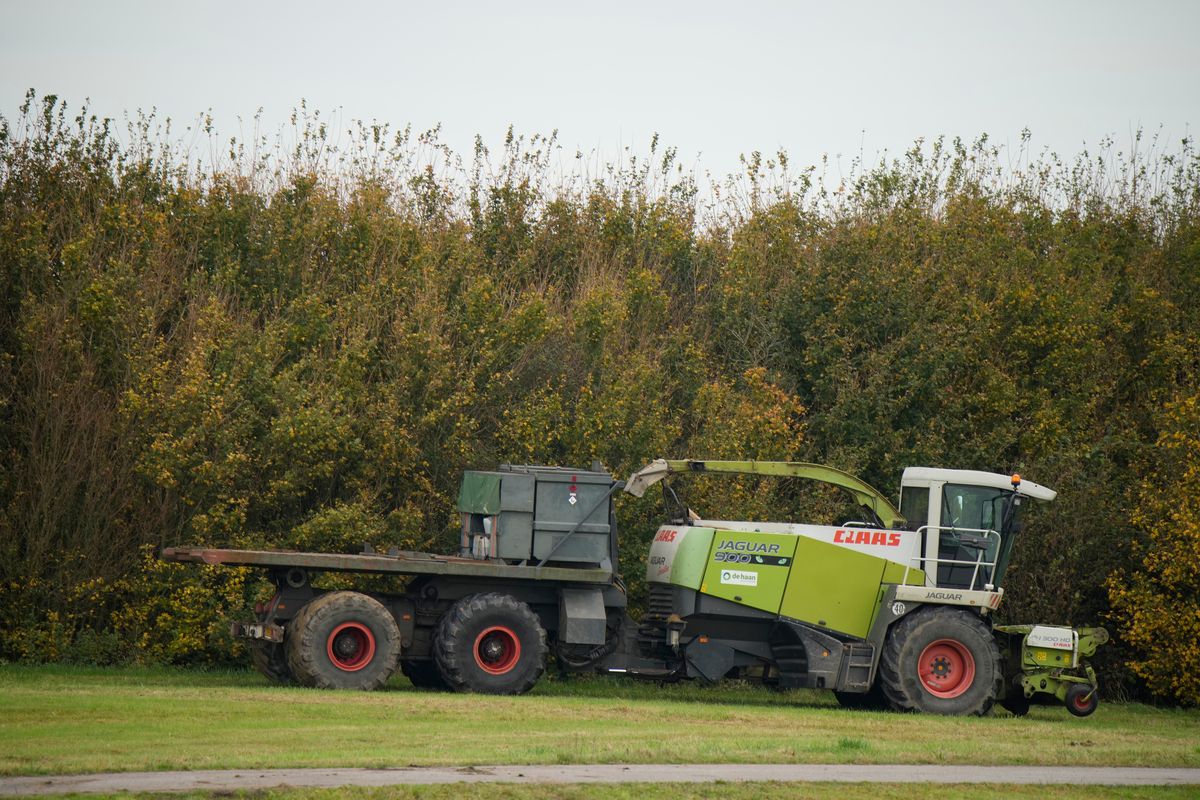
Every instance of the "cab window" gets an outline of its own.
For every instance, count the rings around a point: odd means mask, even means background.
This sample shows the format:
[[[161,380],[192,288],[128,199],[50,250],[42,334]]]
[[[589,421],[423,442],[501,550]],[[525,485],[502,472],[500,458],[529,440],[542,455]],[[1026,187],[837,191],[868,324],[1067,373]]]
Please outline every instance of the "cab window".
[[[929,495],[930,491],[928,487],[903,487],[901,495],[900,511],[908,523],[908,529],[914,531],[928,524],[929,518]]]
[[[1000,530],[1003,518],[1005,499],[1010,492],[995,488],[947,484],[943,489],[943,494],[941,526],[946,527]]]

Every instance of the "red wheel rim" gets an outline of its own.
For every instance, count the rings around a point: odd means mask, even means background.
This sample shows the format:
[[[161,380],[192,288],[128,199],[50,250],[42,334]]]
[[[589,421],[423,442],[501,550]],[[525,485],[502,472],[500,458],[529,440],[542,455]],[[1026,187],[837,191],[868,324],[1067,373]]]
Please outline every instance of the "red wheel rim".
[[[923,687],[934,696],[940,698],[951,698],[958,697],[969,689],[973,683],[975,674],[975,663],[972,654],[962,643],[952,639],[943,639],[933,642],[924,648],[918,662],[919,676]]]
[[[1076,709],[1080,711],[1086,711],[1091,707],[1094,694],[1090,694],[1086,692],[1075,693],[1072,701]]]
[[[327,654],[332,664],[342,671],[351,672],[359,671],[371,663],[375,652],[375,639],[369,628],[359,622],[346,622],[336,627],[330,634],[327,640]]]
[[[520,659],[521,651],[520,641],[512,630],[503,626],[493,626],[482,631],[475,640],[474,653],[476,664],[485,672],[495,675],[502,675],[512,670]]]

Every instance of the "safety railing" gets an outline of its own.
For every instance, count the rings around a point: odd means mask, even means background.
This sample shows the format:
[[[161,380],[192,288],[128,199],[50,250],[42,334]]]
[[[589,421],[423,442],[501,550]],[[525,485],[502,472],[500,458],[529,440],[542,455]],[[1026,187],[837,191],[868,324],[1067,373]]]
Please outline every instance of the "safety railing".
[[[934,586],[941,586],[938,582],[938,568],[944,564],[972,568],[971,580],[966,589],[976,590],[981,570],[987,570],[988,581],[982,588],[991,592],[993,587],[990,581],[995,572],[995,568],[1001,551],[1001,534],[993,529],[966,528],[951,526],[922,526],[916,532],[923,542],[925,534],[935,531],[939,534],[939,557],[935,558],[926,556],[914,555],[905,566],[903,584],[907,585],[910,570],[914,568],[922,569],[928,577],[932,576]],[[978,549],[978,554],[975,560],[940,558],[941,546],[940,538],[947,533],[981,535],[984,541],[965,543],[968,549]],[[985,557],[989,551],[997,554],[989,562]],[[990,541],[993,536],[995,540],[995,548],[990,547]],[[956,543],[960,549],[965,544],[961,540]],[[928,567],[933,566],[932,573]]]

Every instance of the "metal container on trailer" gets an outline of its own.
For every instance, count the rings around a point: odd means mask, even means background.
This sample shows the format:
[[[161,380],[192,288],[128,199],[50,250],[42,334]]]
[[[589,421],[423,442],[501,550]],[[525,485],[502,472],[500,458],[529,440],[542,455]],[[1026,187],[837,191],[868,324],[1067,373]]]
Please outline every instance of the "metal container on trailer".
[[[612,494],[615,484],[606,472],[553,467],[502,465],[497,472],[470,471],[465,473],[458,500],[458,510],[462,516],[461,554],[465,557],[523,563],[531,560],[602,565],[611,561]]]

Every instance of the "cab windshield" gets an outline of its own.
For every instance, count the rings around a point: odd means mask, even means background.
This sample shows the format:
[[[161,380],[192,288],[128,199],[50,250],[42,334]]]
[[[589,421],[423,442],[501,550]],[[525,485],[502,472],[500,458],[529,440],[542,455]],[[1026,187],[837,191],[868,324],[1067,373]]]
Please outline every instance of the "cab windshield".
[[[1014,509],[1014,519],[1005,519],[1011,491],[997,488],[948,484],[943,487],[939,549],[939,559],[967,562],[971,564],[939,564],[938,584],[967,588],[981,588],[985,584],[997,584],[1003,575],[1011,552],[1013,534],[1016,530]],[[996,563],[995,569],[982,567],[976,572],[974,562]],[[1002,536],[980,533],[976,531],[994,531]],[[1009,530],[1004,530],[1007,521]]]
[[[942,495],[943,503],[941,525],[945,527],[966,528],[1001,531],[1006,501],[1011,492],[994,488],[948,484],[944,486]]]

